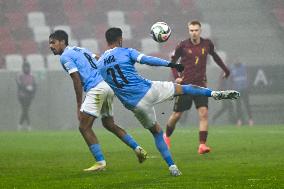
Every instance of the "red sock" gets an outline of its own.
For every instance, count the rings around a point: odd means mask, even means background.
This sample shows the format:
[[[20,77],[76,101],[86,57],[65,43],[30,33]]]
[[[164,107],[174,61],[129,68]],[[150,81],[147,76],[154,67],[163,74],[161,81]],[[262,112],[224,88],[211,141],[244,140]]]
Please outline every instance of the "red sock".
[[[200,144],[205,144],[207,140],[208,131],[199,131],[199,140]]]

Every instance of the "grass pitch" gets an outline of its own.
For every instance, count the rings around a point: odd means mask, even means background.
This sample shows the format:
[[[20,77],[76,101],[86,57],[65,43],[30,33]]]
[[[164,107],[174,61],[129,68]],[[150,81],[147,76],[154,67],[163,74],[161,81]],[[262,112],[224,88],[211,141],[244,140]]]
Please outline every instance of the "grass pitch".
[[[84,189],[99,188],[139,188],[191,188],[195,189],[208,188],[251,188],[255,189],[264,188],[284,188],[284,154],[283,150],[284,138],[284,125],[277,126],[261,126],[237,128],[233,126],[221,127],[210,127],[208,143],[212,148],[212,152],[207,155],[197,155],[198,137],[198,130],[194,128],[177,128],[172,138],[172,154],[183,175],[179,177],[171,177],[166,165],[155,148],[153,139],[150,133],[143,128],[133,129],[126,129],[148,152],[150,157],[144,164],[139,164],[133,151],[121,142],[116,137],[104,130],[95,128],[107,161],[107,170],[96,173],[83,173],[83,169],[89,167],[94,161],[88,149],[79,133],[75,131],[41,132],[0,132],[0,189],[13,188],[45,188],[49,189],[54,188],[80,188]]]

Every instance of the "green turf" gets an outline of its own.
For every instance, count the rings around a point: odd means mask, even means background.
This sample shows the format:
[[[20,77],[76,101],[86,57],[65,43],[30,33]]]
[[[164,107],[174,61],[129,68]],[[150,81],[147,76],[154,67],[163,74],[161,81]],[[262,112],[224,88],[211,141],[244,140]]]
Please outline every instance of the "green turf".
[[[278,126],[261,126],[236,128],[232,126],[224,127],[211,127],[208,142],[212,148],[212,153],[201,156],[197,154],[198,136],[198,130],[194,128],[185,129],[178,128],[172,138],[172,154],[183,175],[179,177],[171,177],[165,164],[156,150],[152,137],[147,131],[141,128],[128,130],[148,152],[150,157],[145,163],[139,164],[134,153],[125,145],[109,133],[101,129],[97,131],[108,165],[107,170],[99,173],[85,173],[81,170],[93,164],[93,159],[79,133],[75,131],[61,132],[0,132],[0,188],[69,188],[142,188],[190,188],[194,189],[203,188],[251,188],[255,189],[264,188],[284,188],[284,125]]]

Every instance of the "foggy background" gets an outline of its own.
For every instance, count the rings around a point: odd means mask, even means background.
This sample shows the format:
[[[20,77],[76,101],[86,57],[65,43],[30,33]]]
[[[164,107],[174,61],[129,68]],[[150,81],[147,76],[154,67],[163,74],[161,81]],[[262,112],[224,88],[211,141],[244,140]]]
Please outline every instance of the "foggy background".
[[[20,114],[20,105],[17,98],[16,76],[21,70],[23,60],[27,59],[31,65],[32,71],[36,79],[38,89],[30,110],[31,125],[33,130],[54,130],[77,129],[76,106],[76,101],[71,79],[68,74],[64,72],[60,65],[58,56],[52,56],[48,46],[48,36],[55,29],[64,29],[71,37],[69,44],[86,47],[98,54],[102,53],[105,49],[104,32],[109,26],[117,26],[122,28],[124,33],[124,46],[135,48],[146,54],[157,56],[167,59],[179,41],[188,38],[187,22],[196,19],[201,20],[203,32],[202,36],[210,38],[226,64],[229,65],[238,60],[248,66],[251,94],[251,106],[255,124],[284,124],[284,67],[283,63],[284,57],[284,1],[280,0],[214,0],[74,0],[0,0],[0,130],[16,130]],[[149,34],[151,25],[157,21],[163,21],[169,24],[172,30],[170,40],[163,44],[158,44],[151,39]],[[122,127],[136,127],[140,124],[135,120],[131,112],[124,108],[116,98],[115,103],[115,118]],[[138,70],[147,78],[154,80],[172,80],[169,68],[155,68],[143,65],[137,65]],[[221,69],[209,58],[207,67],[208,83],[209,87],[216,88]],[[166,102],[156,107],[157,117],[163,128],[172,110],[173,102]],[[194,105],[184,126],[197,127],[198,119]],[[209,106],[209,125],[212,125],[211,120],[212,114],[221,107],[221,103],[210,99]],[[228,124],[227,114],[223,114],[213,125],[224,125]],[[98,119],[95,123],[98,128],[101,124]]]

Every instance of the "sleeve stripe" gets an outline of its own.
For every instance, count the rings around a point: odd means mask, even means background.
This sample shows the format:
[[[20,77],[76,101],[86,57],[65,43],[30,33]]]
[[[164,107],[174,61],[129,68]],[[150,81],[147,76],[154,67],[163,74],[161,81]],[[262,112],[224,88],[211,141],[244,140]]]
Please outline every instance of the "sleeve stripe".
[[[68,70],[69,75],[70,74],[78,71],[78,69],[77,68],[73,68],[73,69]]]
[[[137,58],[137,62],[141,62],[140,61],[144,55],[145,54],[139,54],[139,56]]]

